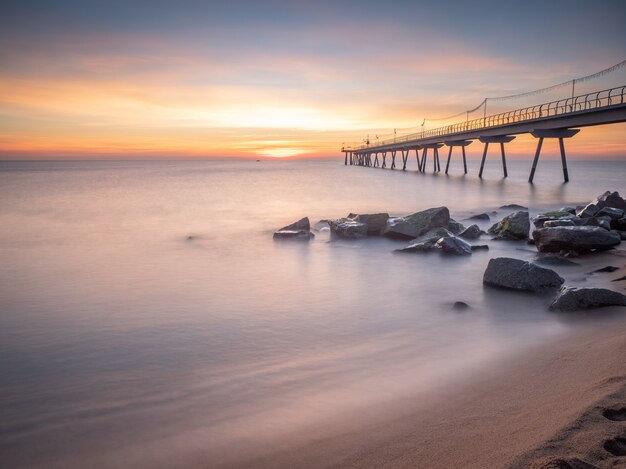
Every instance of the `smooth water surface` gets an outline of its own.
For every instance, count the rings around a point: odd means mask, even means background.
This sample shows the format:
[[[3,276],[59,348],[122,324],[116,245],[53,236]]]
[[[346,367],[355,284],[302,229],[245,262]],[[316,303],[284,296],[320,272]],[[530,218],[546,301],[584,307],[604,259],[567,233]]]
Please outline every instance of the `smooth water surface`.
[[[314,222],[351,213],[386,211],[397,216],[444,204],[460,222],[473,213],[496,210],[493,221],[509,212],[497,208],[510,202],[529,206],[532,212],[586,202],[608,189],[626,191],[626,161],[570,161],[570,184],[563,184],[558,161],[541,161],[534,186],[527,183],[529,161],[510,161],[508,180],[501,179],[498,162],[488,162],[485,180],[462,175],[457,161],[449,176],[344,166],[342,160],[264,161],[219,160],[176,162],[0,162],[0,465],[6,467],[162,467],[231,464],[324,434],[325,429],[376,418],[385,405],[403,397],[422,396],[465,378],[506,357],[586,325],[585,318],[571,319],[546,311],[549,298],[482,288],[482,275],[489,258],[503,255],[533,260],[536,250],[524,243],[483,241],[491,247],[466,258],[393,254],[406,243],[377,238],[354,241],[331,240],[324,230],[310,243],[272,241],[272,231],[305,215]],[[603,278],[585,275],[589,267],[558,267],[568,284],[595,284]],[[601,254],[585,262],[600,266],[611,262],[611,254]],[[457,300],[470,304],[469,310],[457,311],[450,306]]]

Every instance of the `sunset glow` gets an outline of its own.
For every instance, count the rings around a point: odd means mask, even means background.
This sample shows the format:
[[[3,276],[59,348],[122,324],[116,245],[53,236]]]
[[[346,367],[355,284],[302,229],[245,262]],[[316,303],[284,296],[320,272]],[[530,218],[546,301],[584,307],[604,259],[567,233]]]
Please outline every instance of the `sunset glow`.
[[[484,42],[484,35],[469,34],[470,27],[453,20],[446,28],[414,27],[412,16],[437,20],[446,12],[434,7],[404,5],[407,15],[390,17],[390,13],[373,6],[323,4],[295,9],[281,2],[268,3],[263,10],[242,2],[229,7],[195,5],[170,18],[163,4],[152,5],[147,16],[137,16],[138,7],[119,4],[113,6],[56,8],[44,1],[34,9],[12,5],[2,19],[0,87],[0,158],[124,156],[197,157],[224,156],[335,156],[343,141],[360,141],[367,136],[392,132],[394,128],[417,128],[424,117],[439,117],[473,107],[486,96],[496,96],[547,86],[606,67],[621,58],[625,32],[616,19],[579,39],[576,24],[585,20],[574,11],[558,13],[571,16],[563,33],[550,47],[539,49],[515,42],[521,32],[511,31],[498,42]],[[584,129],[572,154],[625,155],[626,139],[623,124],[603,129]],[[553,59],[552,49],[575,40],[585,45]],[[533,144],[512,145],[510,154],[528,154]],[[484,26],[495,35],[501,33],[496,19]],[[603,43],[601,55],[592,45]],[[352,24],[341,19],[357,15]],[[284,21],[273,19],[279,13]]]

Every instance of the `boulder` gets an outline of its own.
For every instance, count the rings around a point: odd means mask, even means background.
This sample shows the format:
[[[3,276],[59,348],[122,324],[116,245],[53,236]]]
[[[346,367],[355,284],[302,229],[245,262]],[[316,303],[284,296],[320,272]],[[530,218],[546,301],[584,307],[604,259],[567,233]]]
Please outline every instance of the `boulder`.
[[[549,227],[568,226],[577,226],[573,220],[571,219],[558,219],[556,220],[548,220],[544,222],[542,227]]]
[[[290,239],[303,240],[307,241],[314,238],[314,234],[310,230],[310,223],[308,217],[305,217],[297,221],[278,230],[272,235],[275,240]]]
[[[563,284],[564,280],[557,273],[553,271],[522,260],[510,258],[495,258],[490,260],[483,277],[483,283],[498,287],[522,291],[539,292],[558,288]]]
[[[468,220],[472,220],[489,221],[490,219],[489,215],[486,213],[481,213],[479,214],[473,215],[468,218]]]
[[[403,217],[393,218],[389,218],[383,231],[384,235],[391,238],[402,239],[413,239],[418,237],[435,228],[443,227],[447,227],[450,220],[449,211],[447,207],[439,207],[437,208],[432,208]]]
[[[447,229],[455,235],[457,235],[465,229],[465,227],[462,223],[458,222],[453,219],[450,219],[449,223],[448,221]]]
[[[452,232],[445,228],[437,228],[430,230],[420,237],[420,239],[426,239],[435,238],[435,241],[443,237],[450,237],[455,235]]]
[[[563,286],[558,292],[549,309],[564,311],[570,311],[608,306],[626,306],[626,295],[610,290],[602,288],[578,288]]]
[[[623,217],[624,217],[625,211],[618,208],[610,207],[605,207],[601,209],[600,209],[596,215],[598,217],[608,217],[612,220],[617,220]]]
[[[517,211],[507,216],[500,221],[489,228],[488,232],[496,235],[500,238],[519,240],[527,239],[530,226],[529,214],[525,211]]]
[[[557,266],[572,266],[581,265],[577,263],[563,257],[554,255],[544,255],[533,261],[538,264],[550,265]]]
[[[309,231],[310,229],[310,222],[307,216],[291,224],[284,227],[277,231],[301,231],[299,230]]]
[[[431,251],[435,249],[435,245],[440,238],[434,237],[421,241],[412,243],[405,247],[404,248],[396,249],[395,252],[414,253],[420,253],[427,252]]]
[[[567,212],[573,215],[577,214],[576,213],[576,208],[572,207],[561,207],[559,210],[559,212]]]
[[[595,217],[581,218],[575,218],[571,220],[578,226],[597,226],[609,230],[611,229],[611,218],[603,216],[602,217],[598,216],[599,217],[593,216]]]
[[[348,215],[348,218],[355,221],[367,224],[367,235],[372,236],[380,235],[385,227],[386,223],[389,218],[389,213],[376,213],[374,214],[352,214]]]
[[[482,231],[478,225],[474,224],[468,227],[459,234],[460,237],[468,239],[476,239],[480,237],[482,233]]]
[[[472,251],[481,250],[489,250],[489,246],[485,244],[486,245],[472,245],[471,247]]]
[[[570,213],[565,211],[557,211],[553,212],[549,212],[541,214],[533,218],[533,224],[538,228],[542,228],[546,222],[572,218],[575,216]]]
[[[278,230],[273,234],[273,238],[276,240],[290,239],[301,240],[307,241],[314,238],[315,235],[312,232],[304,230]]]
[[[598,213],[599,209],[594,203],[590,203],[582,209],[577,212],[577,216],[581,218],[586,218],[591,217]]]
[[[626,217],[622,218],[621,218],[612,222],[612,225],[615,229],[623,231],[626,231]]]
[[[607,207],[616,208],[621,210],[626,211],[626,201],[620,196],[618,192],[614,192],[606,191],[605,193],[597,197],[593,203],[600,209]]]
[[[569,227],[560,227],[542,228],[534,231],[532,235],[538,250],[541,252],[550,252],[571,251],[582,252],[596,250],[606,250],[618,245],[621,241],[619,234],[597,227],[579,226]]]
[[[347,218],[341,218],[343,219],[330,220],[328,221],[331,233],[331,234],[341,238],[350,239],[355,239],[367,236],[368,232],[368,224],[360,222]]]
[[[507,204],[509,205],[504,205],[499,207],[500,209],[517,210],[528,210],[528,207],[516,204]]]
[[[600,268],[593,271],[589,272],[589,274],[600,273],[611,273],[616,271],[619,270],[619,267],[613,266],[605,266],[607,267]]]
[[[472,248],[470,244],[457,237],[442,237],[436,242],[435,247],[441,250],[441,252],[445,254],[458,255],[471,255],[472,251]]]
[[[453,309],[458,310],[462,310],[469,309],[470,307],[468,304],[462,301],[455,301],[452,306]]]

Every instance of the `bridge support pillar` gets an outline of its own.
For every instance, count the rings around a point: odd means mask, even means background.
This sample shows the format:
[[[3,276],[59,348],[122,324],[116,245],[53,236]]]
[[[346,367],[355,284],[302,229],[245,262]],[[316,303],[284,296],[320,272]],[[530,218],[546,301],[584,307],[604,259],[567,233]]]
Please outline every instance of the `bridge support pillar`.
[[[424,173],[426,169],[427,153],[427,149],[433,149],[433,172],[439,172],[441,168],[440,165],[438,149],[444,145],[441,143],[434,143],[432,144],[428,144],[420,145],[423,149],[423,154],[422,158],[420,171]]]
[[[395,169],[395,162],[396,154],[396,150],[392,150],[391,152],[392,156],[392,160],[391,169]]]
[[[409,152],[410,150],[406,149],[408,150],[401,150],[402,152],[403,166],[402,170],[405,171],[406,169],[407,161],[409,156]]]
[[[419,151],[420,147],[418,146],[416,147],[415,148],[416,158],[418,169],[418,171],[421,171],[421,163],[419,155]]]
[[[386,151],[383,151],[382,154],[382,168],[386,168]]]
[[[558,138],[564,179],[564,183],[569,181],[569,178],[565,150],[563,139],[572,137],[578,133],[580,129],[569,129],[565,128],[563,129],[537,129],[530,132],[534,137],[539,139],[532,166],[529,178],[529,183],[533,183],[534,176],[539,158],[544,138]]]
[[[449,174],[448,173],[453,147],[460,146],[462,150],[463,163],[464,167],[464,174],[467,174],[467,167],[466,158],[465,147],[471,144],[473,142],[470,140],[463,140],[459,141],[453,141],[443,142],[450,147],[446,165],[445,174]]]
[[[489,143],[500,143],[502,161],[503,169],[503,173],[504,177],[508,176],[507,170],[505,153],[504,148],[504,143],[509,143],[516,137],[514,136],[503,135],[505,136],[497,136],[479,137],[479,141],[485,144],[479,172],[479,178],[482,178],[486,157],[488,150]]]
[[[373,165],[374,167],[378,167],[379,164],[378,153],[379,152],[375,152],[375,157]]]

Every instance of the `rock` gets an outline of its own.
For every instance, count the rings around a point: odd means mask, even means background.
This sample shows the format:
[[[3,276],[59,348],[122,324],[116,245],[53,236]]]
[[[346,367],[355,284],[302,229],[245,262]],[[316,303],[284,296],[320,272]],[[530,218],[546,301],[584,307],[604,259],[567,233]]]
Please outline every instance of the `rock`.
[[[445,228],[437,228],[430,230],[426,233],[419,238],[423,239],[427,239],[434,238],[436,242],[439,238],[446,237],[450,237],[455,235],[452,232]]]
[[[367,235],[372,236],[380,235],[385,227],[386,223],[389,218],[388,213],[376,213],[374,214],[350,214],[348,218],[361,223],[365,223],[367,226]]]
[[[620,269],[619,268],[614,266],[606,266],[606,267],[594,270],[594,271],[589,272],[589,274],[598,273],[611,273],[616,271]]]
[[[523,239],[527,239],[530,226],[529,214],[525,211],[517,211],[507,216],[500,221],[489,228],[488,232],[497,235],[501,238],[517,240]]]
[[[626,280],[626,276],[624,276],[611,280],[613,282],[623,281]]]
[[[439,238],[435,237],[431,238],[418,242],[412,243],[405,247],[400,249],[396,249],[395,252],[414,253],[420,253],[427,252],[431,251],[435,249],[435,245]]]
[[[309,240],[314,238],[314,234],[310,232],[310,223],[308,217],[305,217],[297,221],[280,229],[273,234],[273,238],[276,240],[285,239]]]
[[[600,288],[578,288],[563,286],[557,294],[550,307],[550,309],[562,311],[570,311],[608,306],[626,306],[626,296],[620,293],[611,290]]]
[[[576,213],[576,208],[570,207],[563,207],[559,209],[559,212],[567,212],[573,215],[577,214]]]
[[[368,232],[368,224],[352,220],[348,218],[341,218],[343,219],[329,220],[329,226],[332,235],[347,239],[355,239],[367,236]]]
[[[474,224],[468,227],[459,234],[460,237],[468,239],[476,239],[480,237],[482,233],[482,231],[478,225]]]
[[[442,237],[436,242],[435,247],[441,250],[444,254],[457,255],[470,255],[472,252],[472,248],[470,244],[457,237]]]
[[[599,210],[599,209],[594,203],[590,203],[581,210],[577,212],[577,216],[581,218],[587,218],[595,215]]]
[[[562,285],[564,281],[557,273],[553,271],[522,260],[510,258],[495,258],[490,260],[483,277],[483,282],[489,285],[504,288],[523,291],[539,292],[558,288]]]
[[[594,250],[606,250],[611,248],[621,242],[619,235],[615,232],[611,232],[598,227],[577,226],[573,227],[562,227],[542,228],[534,231],[532,235],[537,247],[540,252],[550,252],[571,251],[582,252]]]
[[[448,221],[447,229],[455,235],[457,235],[465,229],[465,228],[463,224],[452,219],[450,219],[449,223]]]
[[[549,227],[568,226],[576,226],[575,222],[573,220],[569,219],[559,219],[555,220],[548,220],[544,222],[542,227]]]
[[[626,231],[616,231],[619,235],[621,239],[622,240],[626,240]]]
[[[405,217],[391,218],[388,219],[383,233],[386,237],[401,239],[413,239],[418,237],[435,228],[443,227],[447,227],[450,220],[449,211],[447,207],[438,207],[429,209],[409,215]]]
[[[457,301],[453,303],[452,307],[456,310],[464,310],[470,308],[470,306],[466,303],[462,301]]]
[[[304,230],[278,230],[273,234],[273,238],[276,240],[290,239],[303,240],[307,241],[315,237],[312,232]]]
[[[501,209],[520,210],[528,210],[528,207],[523,206],[516,204],[507,204],[509,205],[505,205],[498,207]]]
[[[597,212],[596,216],[601,217],[605,216],[610,218],[612,220],[617,220],[623,217],[624,217],[624,210],[612,207],[604,207]]]
[[[559,266],[575,266],[580,265],[577,263],[562,257],[553,255],[545,255],[547,256],[542,256],[536,259],[534,262],[540,264]]]
[[[544,458],[541,458],[533,462],[527,469],[599,469],[598,466],[593,465],[575,457],[566,459],[559,457],[548,457]]]
[[[602,216],[604,217],[591,217],[580,219],[581,218],[576,219],[572,219],[576,225],[581,226],[597,226],[605,229],[606,230],[611,230],[611,218]]]
[[[490,219],[489,215],[486,213],[481,213],[479,214],[473,215],[468,218],[468,220],[472,220],[489,221]]]
[[[277,231],[298,231],[302,230],[309,231],[310,229],[310,222],[307,216],[291,224],[284,227]]]
[[[626,211],[626,201],[620,196],[618,192],[613,192],[607,191],[600,196],[599,195],[593,203],[600,209],[607,207],[616,208],[621,210]]]
[[[533,223],[535,227],[539,228],[543,227],[546,222],[565,219],[569,219],[575,217],[571,213],[564,211],[557,211],[555,212],[549,212],[541,214],[534,218],[533,219]]]
[[[472,251],[479,250],[489,250],[489,246],[485,244],[486,245],[472,245],[471,247]]]
[[[626,231],[626,217],[622,218],[621,218],[612,222],[612,225],[615,229],[623,231]]]

